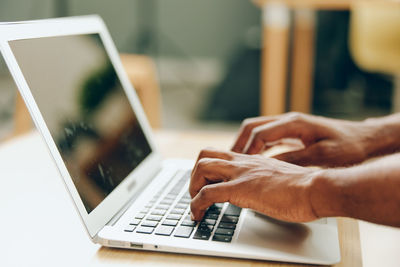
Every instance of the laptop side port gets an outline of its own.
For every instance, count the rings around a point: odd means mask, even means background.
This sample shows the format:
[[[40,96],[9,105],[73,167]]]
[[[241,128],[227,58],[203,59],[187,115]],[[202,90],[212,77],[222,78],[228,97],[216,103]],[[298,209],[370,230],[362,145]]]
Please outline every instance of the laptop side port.
[[[131,241],[130,246],[131,248],[138,249],[142,249],[143,248],[143,244],[137,243],[132,243]]]
[[[108,240],[108,246],[115,247],[126,247],[127,243],[126,245],[126,242],[122,241],[112,240]]]

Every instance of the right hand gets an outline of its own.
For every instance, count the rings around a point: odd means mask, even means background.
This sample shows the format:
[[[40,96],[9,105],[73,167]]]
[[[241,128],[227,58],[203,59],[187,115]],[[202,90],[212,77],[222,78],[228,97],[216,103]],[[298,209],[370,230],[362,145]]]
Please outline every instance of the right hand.
[[[313,189],[315,179],[318,179],[318,171],[258,155],[247,155],[210,149],[206,149],[201,151],[192,173],[189,189],[192,198],[191,207],[192,220],[200,221],[209,207],[215,203],[229,202],[239,207],[252,209],[277,219],[293,222],[307,222],[319,218],[314,209],[312,201],[315,194]]]
[[[256,154],[261,153],[275,145],[285,138],[293,138],[300,139],[304,145],[304,149],[284,153],[274,157],[276,158],[291,163],[303,166],[318,166],[329,167],[346,166],[362,162],[368,158],[373,136],[373,126],[365,122],[356,122],[333,119],[299,113],[288,113],[283,115],[262,117],[247,119],[242,123],[237,139],[234,144],[232,151],[240,153],[251,154]]]

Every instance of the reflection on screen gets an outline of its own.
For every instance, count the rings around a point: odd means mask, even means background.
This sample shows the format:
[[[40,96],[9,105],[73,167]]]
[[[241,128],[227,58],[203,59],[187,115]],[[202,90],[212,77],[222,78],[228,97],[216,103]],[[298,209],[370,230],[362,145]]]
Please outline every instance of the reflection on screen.
[[[151,149],[123,90],[120,82],[103,46],[100,36],[96,34],[89,34],[16,40],[9,43],[43,117],[57,146],[76,187],[88,213],[92,211],[111,191],[151,153]]]

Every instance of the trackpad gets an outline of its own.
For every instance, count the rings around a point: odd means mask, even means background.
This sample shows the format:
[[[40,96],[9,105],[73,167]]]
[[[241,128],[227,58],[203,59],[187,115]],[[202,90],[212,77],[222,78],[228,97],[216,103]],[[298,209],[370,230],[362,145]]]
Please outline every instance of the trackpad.
[[[248,210],[240,229],[240,232],[238,238],[238,243],[258,247],[262,247],[283,252],[294,254],[298,254],[301,249],[305,244],[311,233],[309,226],[303,224],[291,223],[276,220],[250,210]]]

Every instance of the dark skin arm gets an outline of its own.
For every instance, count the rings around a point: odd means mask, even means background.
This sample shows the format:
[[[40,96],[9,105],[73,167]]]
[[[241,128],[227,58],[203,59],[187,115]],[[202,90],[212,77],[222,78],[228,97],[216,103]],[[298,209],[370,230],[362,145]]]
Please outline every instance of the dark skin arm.
[[[231,152],[226,152],[211,150],[203,150],[193,172],[190,188],[190,193],[193,198],[191,204],[192,218],[200,221],[208,207],[214,203],[229,202],[240,207],[252,209],[278,219],[291,222],[308,222],[319,218],[341,216],[356,218],[376,223],[400,227],[400,154],[390,155],[376,161],[356,166],[345,168],[316,170],[257,155],[247,155]]]
[[[280,143],[284,138],[292,138],[299,139],[304,145],[303,149],[279,155],[275,158],[288,162],[304,166],[314,165],[315,166],[330,167],[347,166],[362,162],[372,157],[393,153],[400,150],[400,114],[396,114],[381,118],[375,118],[362,121],[350,121],[340,120],[298,113],[289,113],[270,117],[259,117],[245,120],[242,124],[236,141],[233,146],[232,151],[240,153],[251,154],[259,154],[275,145]]]
[[[379,119],[370,119],[363,122],[352,122],[329,119],[294,113],[273,117],[264,117],[244,121],[233,149],[242,153],[205,150],[201,152],[192,174],[190,189],[193,200],[191,205],[192,215],[195,220],[200,220],[208,207],[214,203],[227,201],[245,208],[251,208],[265,214],[285,221],[300,222],[310,221],[321,217],[338,216],[346,216],[389,225],[400,226],[400,155],[396,154],[383,158],[376,162],[346,168],[318,170],[306,168],[278,160],[266,158],[259,155],[246,155],[241,153],[257,154],[280,142],[282,138],[299,138],[304,144],[304,149],[279,155],[276,158],[301,165],[340,166],[349,166],[374,156],[391,153],[400,147],[400,115],[394,115]]]

